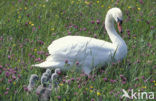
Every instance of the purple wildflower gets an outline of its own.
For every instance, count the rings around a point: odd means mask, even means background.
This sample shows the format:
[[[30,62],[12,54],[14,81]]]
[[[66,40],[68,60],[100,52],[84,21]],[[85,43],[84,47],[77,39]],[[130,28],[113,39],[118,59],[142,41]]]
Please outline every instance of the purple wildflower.
[[[95,23],[100,24],[100,20],[99,19],[95,21],[97,22]]]
[[[79,62],[77,60],[76,63],[77,67],[79,64]]]
[[[30,17],[30,14],[25,15],[28,17]]]
[[[67,81],[64,79],[61,81],[64,83]]]
[[[69,80],[65,81],[69,84],[71,84],[71,80]]]
[[[61,96],[57,96],[57,97],[60,101],[61,97]]]
[[[154,29],[154,26],[149,27],[152,29]]]
[[[2,69],[2,65],[0,65],[0,69]]]
[[[28,26],[28,22],[25,22],[25,25]]]
[[[109,80],[106,78],[102,79],[106,82]]]
[[[23,87],[25,92],[26,91],[27,93],[28,89],[27,86],[25,84]]]
[[[91,100],[91,101],[95,101],[93,97]]]
[[[91,21],[92,24],[96,23],[94,22],[96,21]]]
[[[122,81],[122,84],[126,84],[126,81]]]
[[[6,88],[7,92],[9,89],[10,88]]]
[[[21,78],[21,76],[22,75],[18,74],[18,78]]]
[[[32,30],[32,32],[36,31],[36,27],[33,27]]]
[[[88,29],[84,28],[83,27],[83,31],[86,31]]]
[[[71,81],[74,81],[76,79],[72,78],[71,77]]]
[[[8,59],[11,59],[11,57],[12,56],[8,55]]]
[[[129,37],[130,35],[130,30],[127,30],[127,33]]]
[[[12,75],[12,79],[15,80],[16,78],[16,76],[14,75]]]
[[[19,3],[23,2],[21,1],[23,0],[18,0]]]
[[[10,72],[6,71],[5,74],[6,77],[8,78],[10,76]]]
[[[73,28],[78,29],[78,26],[76,25],[73,26],[75,27]]]
[[[138,78],[134,79],[137,81],[140,79]]]
[[[42,16],[38,16],[39,20],[41,17]]]
[[[79,77],[76,78],[78,82],[79,81],[82,79]]]
[[[145,79],[145,77],[143,76],[140,78]]]
[[[94,38],[97,38],[97,36],[98,35],[94,34]]]
[[[49,53],[45,53],[45,56],[49,56]]]
[[[127,80],[125,76],[124,78],[124,75],[120,75],[120,78],[124,81],[126,81]]]
[[[151,45],[153,44],[149,43],[146,45],[150,48],[153,46]]]
[[[6,95],[8,94],[8,91],[7,91],[3,94]]]
[[[38,42],[41,46],[42,45],[45,43],[41,40],[38,40]]]
[[[75,91],[74,95],[78,95],[77,91],[76,93]]]
[[[113,83],[117,82],[115,81],[117,80],[112,80],[111,78],[110,82]]]
[[[12,83],[12,80],[10,79],[8,79],[8,83]]]
[[[69,30],[68,35],[71,35],[71,32]]]
[[[142,5],[144,3],[143,0],[139,0],[139,1]]]
[[[81,88],[81,85],[79,83],[78,88]]]
[[[69,63],[68,62],[68,60],[65,60],[65,64]]]

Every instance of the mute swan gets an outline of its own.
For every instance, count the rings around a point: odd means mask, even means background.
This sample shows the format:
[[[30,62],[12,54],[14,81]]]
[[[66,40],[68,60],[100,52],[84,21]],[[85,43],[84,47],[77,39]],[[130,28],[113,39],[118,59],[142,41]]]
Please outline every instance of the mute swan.
[[[29,83],[27,89],[28,87],[28,91],[32,91],[35,86],[35,81],[38,80],[38,76],[36,74],[32,74],[29,80]]]
[[[118,25],[118,29],[121,34],[122,32],[122,11],[118,8],[111,8],[107,13],[105,20],[105,27],[108,34],[112,42],[108,42],[101,40],[93,38],[80,36],[66,36],[62,38],[56,40],[52,42],[50,46],[48,48],[50,54],[51,55],[47,57],[46,61],[39,64],[32,65],[32,66],[44,68],[49,68],[53,69],[57,68],[64,69],[68,69],[71,67],[76,64],[77,65],[82,68],[82,70],[86,73],[84,74],[89,74],[93,68],[99,65],[101,65],[101,66],[111,62],[115,60],[115,61],[122,60],[127,54],[127,46],[124,40],[119,36],[114,27],[114,21],[116,21]],[[68,64],[68,66],[65,66],[65,64]]]

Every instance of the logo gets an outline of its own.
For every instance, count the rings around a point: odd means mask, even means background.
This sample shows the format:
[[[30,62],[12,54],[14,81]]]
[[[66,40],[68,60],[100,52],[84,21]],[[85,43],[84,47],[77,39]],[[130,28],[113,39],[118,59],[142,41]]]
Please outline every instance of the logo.
[[[125,98],[134,99],[154,99],[154,92],[140,92],[140,90],[137,91],[139,92],[134,92],[134,91],[132,88],[130,91],[131,97],[125,89],[122,89],[122,91],[124,94],[123,93],[122,98],[127,97]]]

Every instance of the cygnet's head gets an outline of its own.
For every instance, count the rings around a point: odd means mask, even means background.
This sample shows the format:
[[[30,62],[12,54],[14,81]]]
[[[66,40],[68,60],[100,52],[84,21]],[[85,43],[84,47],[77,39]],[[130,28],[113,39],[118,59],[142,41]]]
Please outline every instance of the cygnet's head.
[[[52,70],[48,69],[46,71],[47,74],[51,75],[51,71]]]
[[[60,73],[61,75],[61,71],[58,67],[56,70],[55,68],[55,73],[59,75]]]
[[[42,76],[41,79],[41,84],[43,85],[47,83],[48,81],[48,77],[46,76]]]
[[[49,74],[45,72],[45,73],[42,74],[42,76],[50,77],[49,76]]]
[[[29,84],[31,82],[37,81],[35,80],[38,80],[38,76],[36,74],[32,74],[29,80]]]
[[[58,78],[59,77],[57,73],[53,73],[51,76],[51,81],[52,81]]]

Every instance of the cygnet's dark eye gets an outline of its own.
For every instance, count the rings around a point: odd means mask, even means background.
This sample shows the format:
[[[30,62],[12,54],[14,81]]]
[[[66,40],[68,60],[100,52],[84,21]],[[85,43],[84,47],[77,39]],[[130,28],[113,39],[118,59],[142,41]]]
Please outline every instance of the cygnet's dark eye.
[[[117,17],[117,23],[118,21],[121,25],[122,24],[122,20]]]

